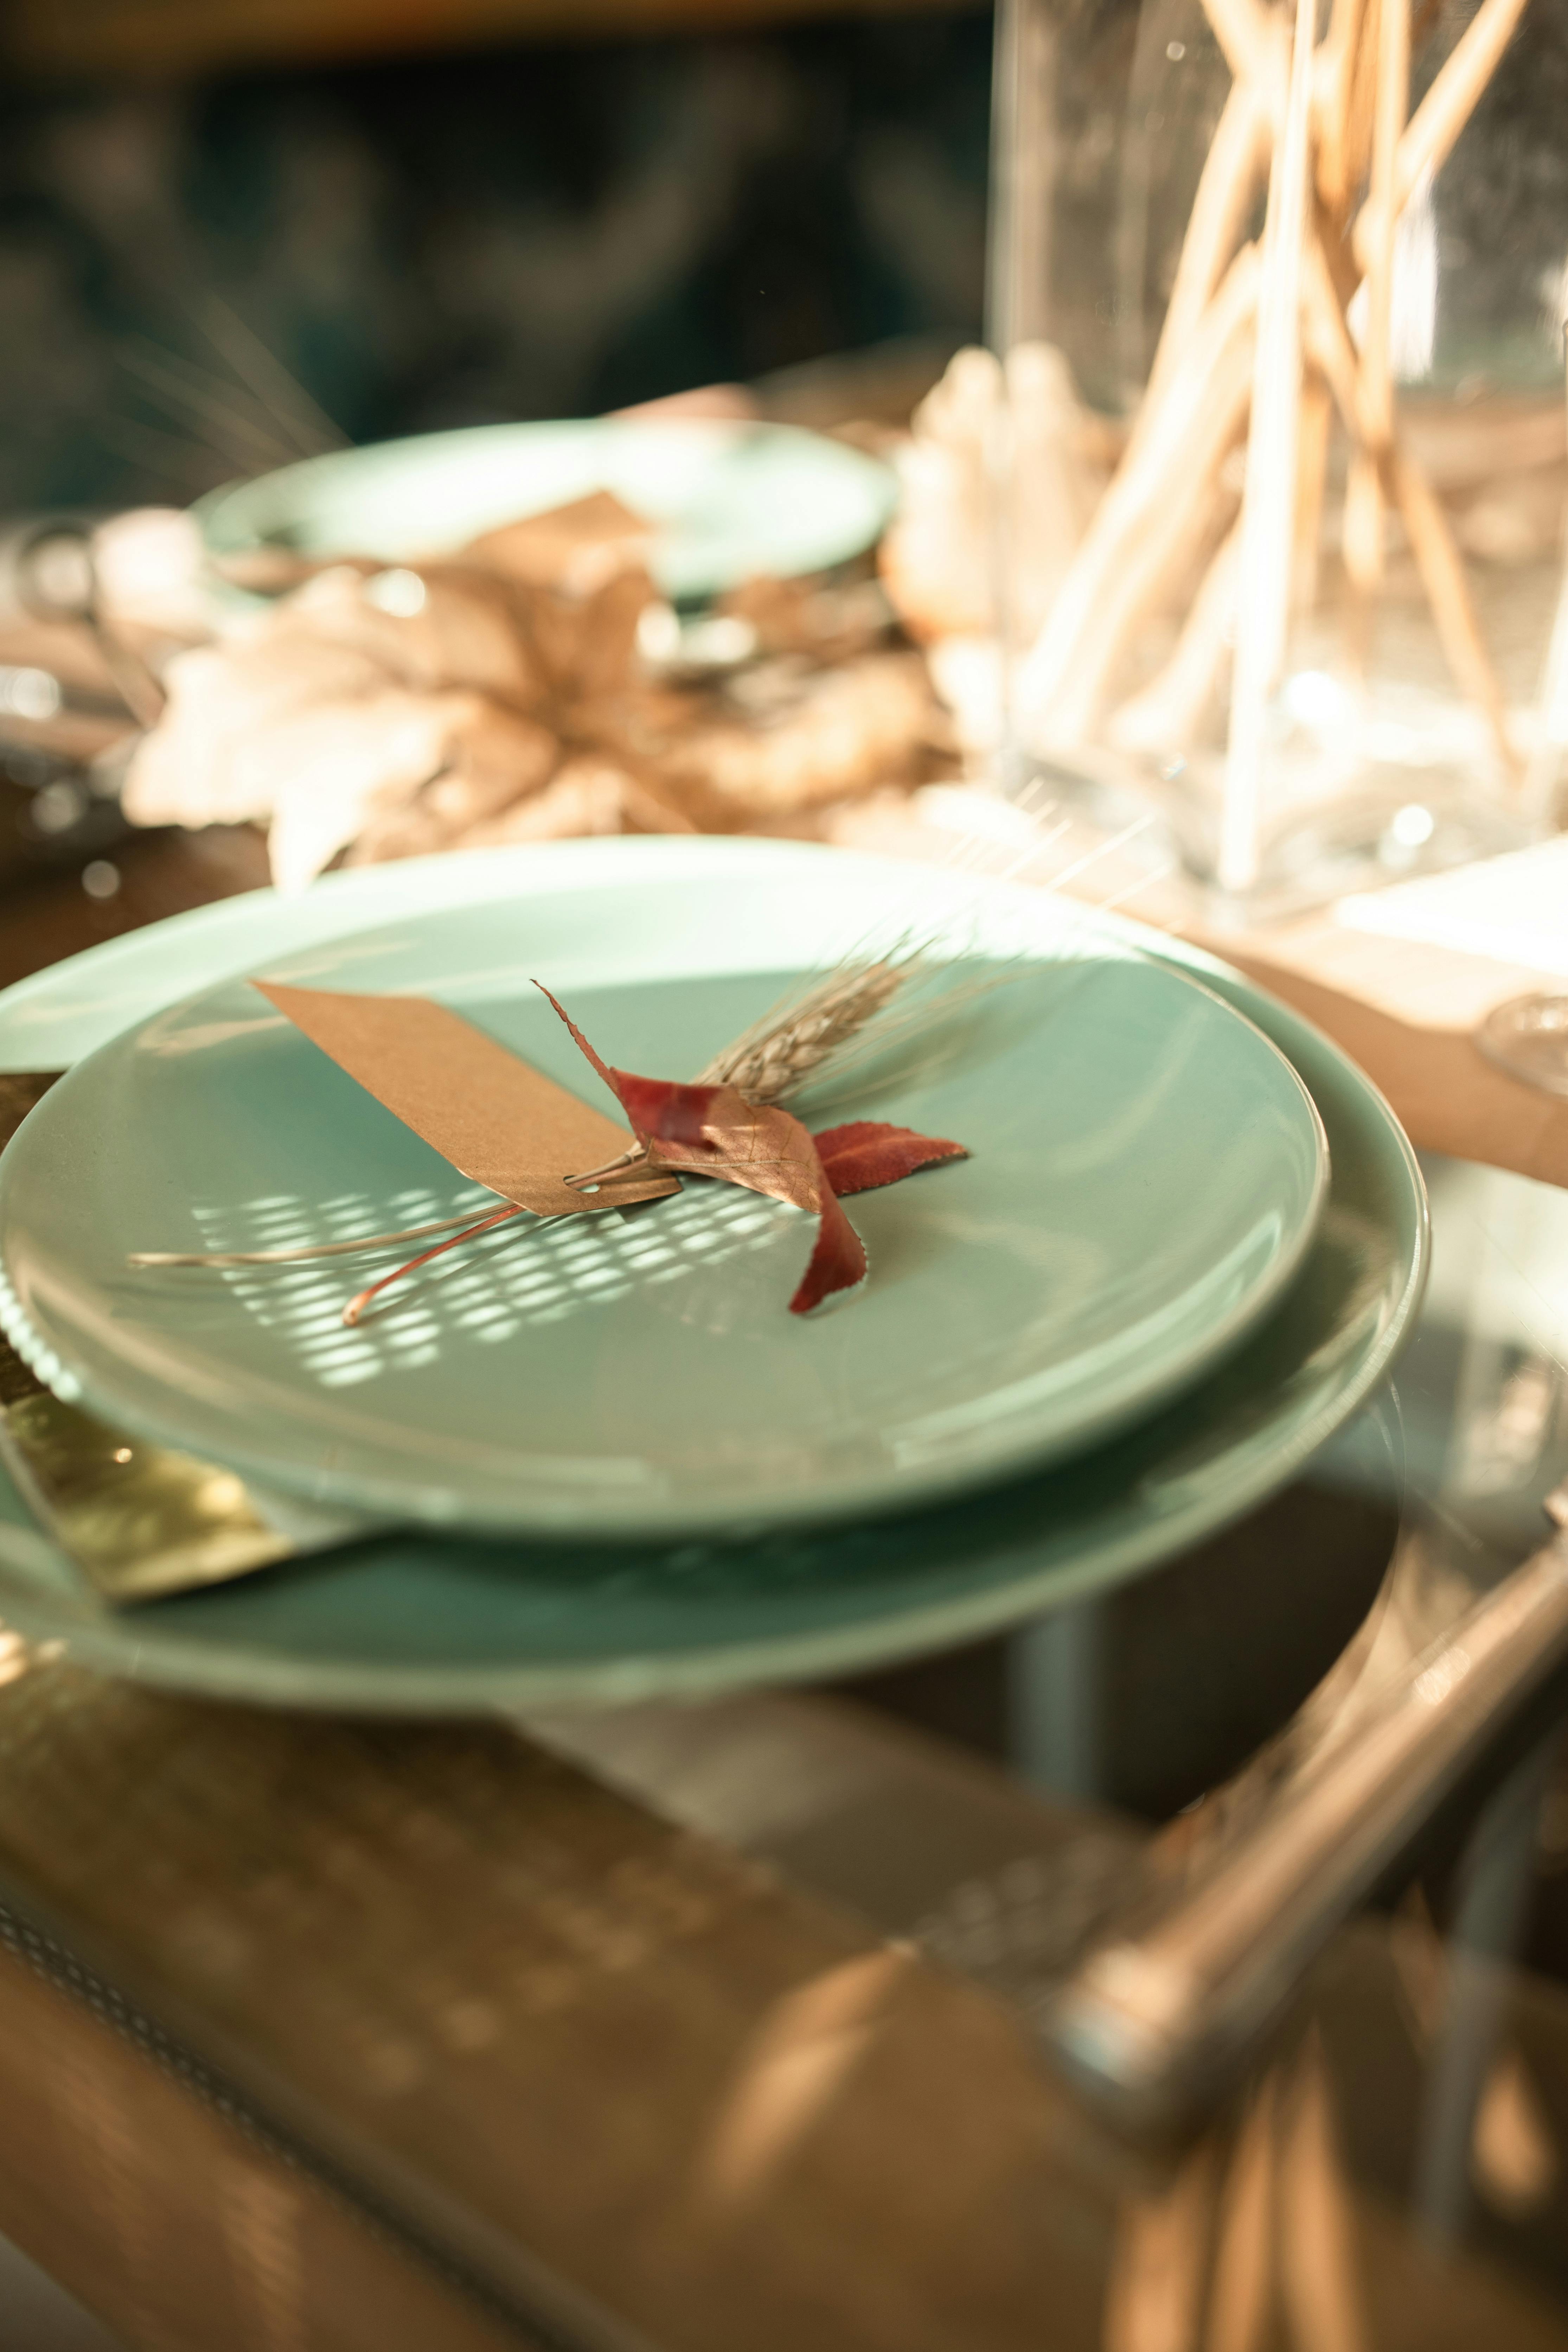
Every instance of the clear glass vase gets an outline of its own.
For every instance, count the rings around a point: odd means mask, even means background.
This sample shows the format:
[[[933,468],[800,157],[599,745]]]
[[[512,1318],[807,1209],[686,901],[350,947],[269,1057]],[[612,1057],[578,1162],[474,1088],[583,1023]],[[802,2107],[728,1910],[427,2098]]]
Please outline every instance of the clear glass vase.
[[[1568,0],[1484,0],[1479,9],[1393,0],[1001,0],[990,325],[1006,393],[996,439],[997,574],[1006,684],[1005,771],[1011,788],[1156,814],[1187,868],[1237,899],[1307,897],[1521,844],[1552,822],[1568,745],[1568,647],[1563,548],[1568,465],[1563,375],[1568,190]]]

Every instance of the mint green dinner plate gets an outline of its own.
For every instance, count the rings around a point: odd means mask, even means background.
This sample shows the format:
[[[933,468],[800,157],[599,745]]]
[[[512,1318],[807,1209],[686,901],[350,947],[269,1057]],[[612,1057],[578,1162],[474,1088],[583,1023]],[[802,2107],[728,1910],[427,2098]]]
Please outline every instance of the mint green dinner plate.
[[[650,567],[666,595],[681,601],[710,597],[754,575],[792,576],[830,568],[872,547],[890,519],[898,497],[895,478],[887,465],[838,441],[784,425],[711,420],[647,422],[607,418],[480,426],[432,434],[323,456],[207,494],[194,509],[211,554],[229,557],[280,546],[311,557],[369,555],[393,562],[453,551],[483,531],[606,488],[657,529]]]
[[[1330,1197],[1301,1266],[1275,1310],[1217,1369],[1135,1428],[1059,1465],[938,1505],[821,1534],[782,1530],[742,1541],[621,1542],[480,1541],[416,1532],[371,1538],[334,1555],[197,1595],[121,1612],[106,1608],[31,1524],[13,1492],[0,1492],[0,1616],[25,1638],[58,1642],[82,1664],[169,1686],[261,1702],[395,1712],[479,1711],[523,1704],[604,1704],[839,1674],[981,1635],[1146,1569],[1233,1519],[1293,1475],[1355,1411],[1387,1369],[1417,1307],[1427,1255],[1424,1193],[1408,1142],[1375,1091],[1319,1033],[1206,957],[1153,941],[1125,923],[1096,924],[1204,982],[1267,1032],[1298,1068],[1321,1109],[1332,1153]],[[920,899],[921,872],[791,845],[616,841],[442,860],[329,880],[302,901],[256,894],[114,942],[0,994],[0,1066],[55,1068],[94,1048],[121,1024],[211,980],[431,905],[479,908],[510,889],[570,897],[601,879],[699,878],[727,889],[761,874],[805,897],[847,888],[864,908]]]
[[[687,1077],[757,1018],[800,971],[831,960],[876,918],[894,936],[910,916],[963,944],[963,971],[1007,975],[954,1013],[931,1053],[854,1087],[830,1116],[876,1116],[967,1144],[973,1156],[854,1201],[872,1273],[859,1294],[806,1319],[786,1311],[815,1236],[814,1221],[784,1204],[703,1181],[640,1213],[514,1224],[406,1282],[353,1332],[341,1327],[343,1299],[408,1250],[358,1264],[132,1272],[138,1250],[254,1252],[396,1230],[490,1204],[242,981],[221,982],[106,1044],[54,1088],[0,1162],[0,1322],[55,1390],[133,1432],[234,1465],[273,1486],[389,1520],[593,1538],[710,1535],[892,1510],[1058,1459],[1153,1407],[1232,1348],[1282,1293],[1310,1241],[1327,1185],[1327,1149],[1311,1097],[1279,1050],[1223,1000],[1039,892],[974,900],[973,885],[894,869],[879,909],[857,873],[829,863],[807,898],[765,856],[722,885],[669,857],[647,876],[426,915],[276,963],[269,976],[321,988],[439,995],[579,1094],[614,1105],[529,976],[545,980],[616,1066]]]

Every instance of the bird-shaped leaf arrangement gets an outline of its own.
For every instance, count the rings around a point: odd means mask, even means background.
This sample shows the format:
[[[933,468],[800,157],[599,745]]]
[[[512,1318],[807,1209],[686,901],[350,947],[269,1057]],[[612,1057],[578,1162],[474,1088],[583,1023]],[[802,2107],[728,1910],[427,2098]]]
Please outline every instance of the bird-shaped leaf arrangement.
[[[930,1164],[968,1156],[964,1145],[879,1122],[855,1121],[813,1137],[799,1120],[780,1107],[753,1104],[734,1086],[673,1082],[643,1076],[608,1066],[552,994],[542,989],[598,1076],[618,1098],[637,1141],[619,1166],[638,1159],[662,1171],[716,1179],[783,1200],[813,1214],[819,1220],[816,1239],[804,1276],[789,1305],[792,1312],[803,1314],[865,1280],[868,1268],[864,1247],[839,1202],[839,1196],[889,1184]],[[609,1171],[586,1171],[574,1181],[585,1190]]]

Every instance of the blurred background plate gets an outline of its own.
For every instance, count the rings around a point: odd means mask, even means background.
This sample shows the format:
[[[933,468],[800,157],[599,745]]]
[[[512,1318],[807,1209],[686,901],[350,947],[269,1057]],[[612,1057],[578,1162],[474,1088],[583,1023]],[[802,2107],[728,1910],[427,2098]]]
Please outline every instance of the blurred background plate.
[[[643,423],[609,419],[482,426],[427,435],[317,457],[206,495],[195,507],[209,553],[222,560],[279,549],[310,558],[371,556],[393,562],[454,551],[482,533],[605,489],[657,530],[649,563],[658,584],[672,601],[700,602],[758,575],[792,576],[829,569],[865,552],[879,539],[897,503],[896,478],[883,462],[825,436],[778,425],[699,419]]]

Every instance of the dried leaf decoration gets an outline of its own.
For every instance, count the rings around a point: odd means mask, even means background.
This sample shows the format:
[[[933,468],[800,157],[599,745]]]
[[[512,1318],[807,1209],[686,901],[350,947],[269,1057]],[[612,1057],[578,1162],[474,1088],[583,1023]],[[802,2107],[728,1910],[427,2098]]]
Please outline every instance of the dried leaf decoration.
[[[835,1193],[840,1197],[889,1184],[929,1165],[969,1155],[965,1147],[950,1140],[922,1136],[913,1130],[880,1122],[857,1121],[822,1132],[815,1138],[816,1149]]]
[[[441,1004],[423,999],[306,990],[259,980],[252,984],[330,1058],[469,1180],[499,1196],[499,1204],[377,1234],[247,1251],[142,1251],[127,1259],[135,1267],[284,1265],[347,1255],[417,1241],[428,1246],[362,1288],[342,1309],[342,1322],[353,1328],[384,1292],[428,1264],[525,1214],[544,1221],[647,1201],[676,1190],[683,1173],[720,1179],[804,1208],[818,1220],[814,1249],[790,1308],[802,1314],[866,1279],[866,1252],[839,1204],[839,1197],[894,1182],[923,1167],[968,1155],[963,1145],[878,1121],[854,1121],[814,1136],[776,1100],[774,1091],[820,1076],[835,1049],[859,1034],[914,963],[910,959],[843,967],[726,1048],[697,1083],[658,1081],[607,1066],[546,988],[544,994],[631,1123],[635,1142],[598,1167],[572,1171],[573,1160],[617,1143],[625,1131]]]
[[[792,1313],[806,1313],[830,1297],[858,1286],[868,1274],[865,1250],[838,1202],[838,1191],[856,1192],[888,1183],[937,1160],[966,1156],[963,1146],[874,1122],[853,1122],[815,1139],[798,1119],[776,1106],[758,1107],[731,1085],[686,1084],[652,1079],[608,1066],[552,993],[536,982],[597,1074],[620,1101],[642,1153],[657,1167],[719,1179],[786,1202],[817,1216],[819,1231],[804,1276],[789,1304]]]

